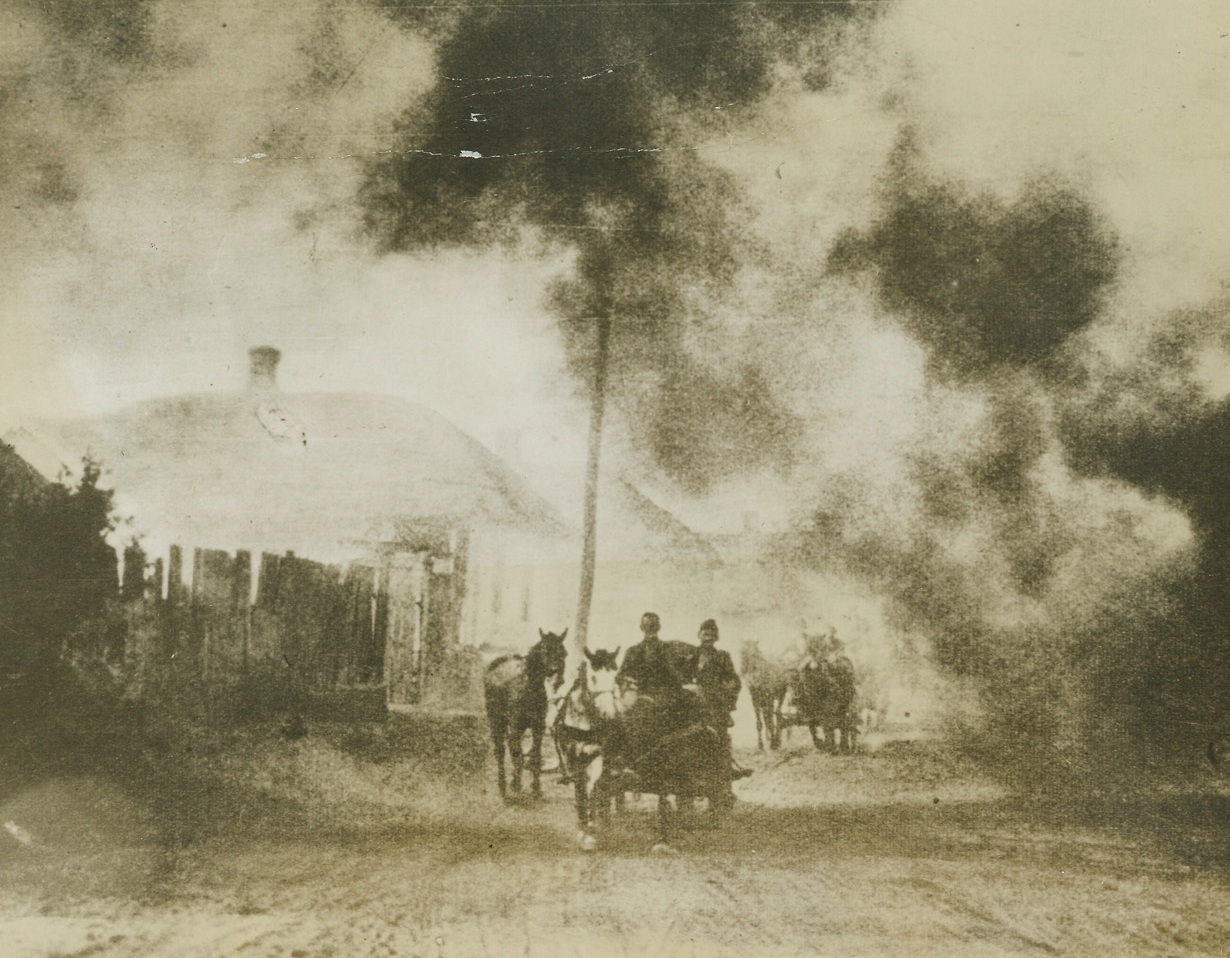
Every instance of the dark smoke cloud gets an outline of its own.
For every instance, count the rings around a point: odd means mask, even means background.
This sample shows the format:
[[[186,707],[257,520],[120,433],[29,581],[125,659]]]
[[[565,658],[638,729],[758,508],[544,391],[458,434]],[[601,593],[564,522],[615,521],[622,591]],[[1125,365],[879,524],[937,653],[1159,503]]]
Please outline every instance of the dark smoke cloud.
[[[695,148],[698,136],[759,102],[771,88],[778,63],[814,54],[828,26],[859,15],[858,4],[709,4],[699,12],[683,5],[550,4],[460,7],[456,17],[435,20],[437,85],[421,103],[411,106],[399,126],[405,150],[372,164],[363,197],[369,231],[382,251],[519,243],[528,231],[549,248],[576,250],[576,270],[555,288],[551,301],[564,323],[572,368],[588,384],[593,329],[583,321],[597,314],[613,317],[612,383],[618,402],[628,406],[633,441],[655,452],[659,466],[691,490],[702,490],[712,481],[776,459],[795,427],[751,363],[718,372],[704,361],[711,314],[727,293],[741,265],[760,255],[742,225],[747,216],[731,177],[700,157]],[[826,82],[823,68],[808,73],[813,85]]]
[[[145,59],[150,51],[149,29],[153,4],[150,0],[43,0],[37,3],[21,2],[18,6],[25,14],[44,17],[63,38],[69,51],[75,51],[80,62],[87,63],[100,59],[123,63],[131,63]]]
[[[132,71],[148,63],[152,55],[149,6],[144,0],[102,0],[98,3],[61,1],[42,3],[21,0],[8,9],[2,27],[24,42],[10,47],[11,55],[0,74],[0,125],[7,145],[0,163],[0,188],[35,206],[70,206],[79,196],[80,184],[73,166],[74,144],[68,139],[69,129],[60,125],[62,120],[74,125],[77,137],[85,134],[101,114],[107,113],[115,95]]]
[[[1197,376],[1200,356],[1207,349],[1225,349],[1226,305],[1223,301],[1201,311],[1186,311],[1169,316],[1132,363],[1107,375],[1087,380],[1066,394],[1061,425],[1069,462],[1084,475],[1116,477],[1171,502],[1191,518],[1197,541],[1197,563],[1191,577],[1174,583],[1170,590],[1175,614],[1152,635],[1163,651],[1152,659],[1148,694],[1143,698],[1155,720],[1214,721],[1230,713],[1230,690],[1223,679],[1230,667],[1230,595],[1225,587],[1230,573],[1230,400],[1211,398]]]
[[[932,349],[941,373],[967,378],[993,375],[1002,368],[1048,368],[1069,336],[1087,326],[1098,315],[1117,268],[1117,243],[1111,231],[1090,201],[1069,187],[1042,179],[1029,183],[1011,204],[994,195],[974,193],[959,183],[936,181],[919,172],[915,152],[907,137],[891,163],[886,190],[886,211],[871,228],[842,235],[830,254],[830,266],[839,271],[871,270],[885,305],[901,315],[910,330]]]
[[[897,478],[890,484],[867,484],[856,470],[831,477],[795,543],[800,560],[872,583],[888,597],[890,618],[899,628],[927,638],[936,664],[975,691],[983,706],[981,737],[1005,768],[1030,774],[1118,765],[1129,742],[1138,746],[1127,764],[1190,733],[1201,683],[1194,672],[1219,661],[1180,636],[1195,571],[1182,534],[1155,493],[1194,505],[1199,495],[1179,491],[1172,472],[1192,477],[1181,448],[1216,431],[1156,442],[1157,421],[1133,424],[1130,417],[1090,415],[1088,409],[1120,410],[1131,402],[1092,388],[1086,332],[1104,320],[1119,265],[1118,241],[1092,201],[1073,188],[1042,177],[1025,182],[1015,199],[979,192],[933,173],[908,139],[888,160],[880,211],[869,226],[840,235],[827,258],[831,278],[866,281],[880,311],[927,348],[928,385],[918,400],[940,411],[942,395],[955,394],[973,404],[964,435],[915,434],[894,451]],[[1196,485],[1220,510],[1226,490],[1209,486],[1221,463],[1213,452]],[[1135,406],[1161,411],[1143,397],[1159,397],[1157,383],[1137,369]],[[1185,351],[1170,336],[1156,345],[1154,363],[1166,366]],[[1156,456],[1141,458],[1140,428],[1153,438]],[[892,509],[884,506],[886,491],[897,498]],[[1201,527],[1200,508],[1186,512]],[[1183,403],[1177,386],[1170,402]]]
[[[1074,544],[1034,468],[1048,449],[1048,425],[1038,400],[1032,396],[999,392],[992,394],[980,442],[963,457],[944,457],[925,449],[911,457],[909,477],[921,496],[923,522],[939,530],[958,530],[974,521],[988,525],[1006,564],[1005,573],[1014,587],[1025,596],[1036,599],[1046,593],[1056,561]]]
[[[1171,759],[1193,759],[1192,722],[1204,703],[1192,701],[1191,669],[1202,658],[1174,642],[1183,586],[1192,572],[1181,551],[1158,548],[1151,509],[1122,488],[1100,487],[1097,493],[1116,505],[1090,514],[1045,480],[1033,480],[1028,496],[1009,504],[1000,500],[994,488],[979,484],[978,465],[985,449],[965,459],[941,464],[920,460],[906,483],[918,496],[918,511],[898,522],[862,521],[868,510],[865,492],[852,481],[834,483],[798,535],[796,560],[865,581],[887,598],[887,623],[927,642],[930,658],[944,674],[974,693],[982,707],[971,742],[991,761],[991,768],[1028,788],[1064,775],[1129,775],[1158,749],[1171,748]]]

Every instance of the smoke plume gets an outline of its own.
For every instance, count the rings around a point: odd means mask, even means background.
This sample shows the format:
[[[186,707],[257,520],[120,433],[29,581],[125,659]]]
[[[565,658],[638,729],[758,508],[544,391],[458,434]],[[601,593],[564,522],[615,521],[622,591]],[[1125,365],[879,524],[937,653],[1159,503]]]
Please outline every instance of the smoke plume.
[[[1089,200],[1069,186],[1044,180],[1027,183],[1011,204],[994,195],[979,195],[957,183],[936,182],[914,167],[918,160],[907,137],[890,161],[885,214],[868,229],[841,235],[829,255],[835,270],[872,270],[883,305],[903,317],[909,330],[931,349],[938,374],[966,378],[987,377],[1016,368],[1052,369],[1061,347],[1071,335],[1089,325],[1098,314],[1116,270],[1117,247],[1107,223]]]
[[[771,89],[780,59],[814,63],[806,75],[812,85],[825,83],[824,60],[812,56],[835,25],[858,16],[857,5],[712,4],[699,16],[673,6],[562,5],[466,7],[442,27],[435,54],[436,87],[398,123],[405,148],[371,165],[363,194],[369,229],[383,251],[515,243],[528,235],[551,250],[575,254],[574,269],[556,285],[550,301],[561,320],[570,363],[582,384],[592,381],[593,316],[610,316],[613,323],[611,382],[636,445],[649,449],[660,466],[689,490],[704,491],[715,480],[771,462],[786,463],[796,425],[765,385],[763,373],[752,363],[715,364],[705,347],[724,332],[711,318],[729,297],[741,266],[763,255],[741,224],[749,215],[731,176],[700,156],[696,142],[752,110]]]

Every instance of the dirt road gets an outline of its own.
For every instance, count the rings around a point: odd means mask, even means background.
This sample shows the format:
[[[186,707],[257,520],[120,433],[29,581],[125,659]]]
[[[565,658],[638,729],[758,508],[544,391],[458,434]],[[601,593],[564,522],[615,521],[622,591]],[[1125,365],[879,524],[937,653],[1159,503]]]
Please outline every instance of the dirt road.
[[[0,954],[7,958],[174,956],[178,958],[372,956],[590,956],[663,955],[771,956],[1230,955],[1230,798],[1215,780],[1126,802],[1022,802],[933,746],[892,741],[878,751],[844,758],[817,754],[799,742],[780,754],[742,756],[757,772],[739,787],[741,804],[721,825],[687,834],[673,856],[649,855],[651,808],[646,800],[613,827],[593,855],[576,851],[568,791],[548,778],[543,803],[505,809],[492,798],[488,770],[472,768],[437,781],[395,757],[373,762],[315,738],[250,756],[238,771],[263,784],[266,799],[256,806],[219,797],[212,829],[176,832],[149,808],[95,777],[58,778],[8,798],[0,815],[15,828],[0,834]]]

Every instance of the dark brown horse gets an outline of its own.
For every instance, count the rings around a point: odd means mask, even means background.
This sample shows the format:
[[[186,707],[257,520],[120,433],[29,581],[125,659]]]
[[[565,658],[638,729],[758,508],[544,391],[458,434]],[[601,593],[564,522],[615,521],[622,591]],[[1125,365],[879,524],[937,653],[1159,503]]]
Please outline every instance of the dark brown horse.
[[[756,640],[747,640],[741,646],[741,669],[752,703],[756,721],[758,748],[764,751],[766,736],[771,749],[778,749],[781,744],[782,716],[781,709],[789,687],[789,670],[785,665],[769,659],[761,650]]]
[[[513,793],[521,793],[524,758],[521,744],[526,730],[533,736],[530,757],[533,796],[541,796],[541,752],[550,695],[562,684],[567,655],[565,644],[567,629],[561,634],[546,633],[539,629],[540,639],[525,655],[503,655],[488,665],[484,677],[485,705],[498,768],[498,786],[501,797],[507,799],[508,786],[505,769],[505,751],[511,756],[513,771],[511,786]]]
[[[657,795],[659,811],[656,848],[666,847],[675,823],[668,797],[674,796],[680,813],[688,816],[695,796],[707,798],[711,813],[717,814],[730,785],[731,770],[718,731],[697,722],[668,718],[651,696],[640,694],[631,700],[618,685],[615,653],[601,651],[587,652],[576,683],[564,699],[556,728],[575,786],[580,848],[589,851],[597,846],[593,825],[607,816],[613,800],[617,805],[624,791]],[[680,647],[681,656],[689,653]]]

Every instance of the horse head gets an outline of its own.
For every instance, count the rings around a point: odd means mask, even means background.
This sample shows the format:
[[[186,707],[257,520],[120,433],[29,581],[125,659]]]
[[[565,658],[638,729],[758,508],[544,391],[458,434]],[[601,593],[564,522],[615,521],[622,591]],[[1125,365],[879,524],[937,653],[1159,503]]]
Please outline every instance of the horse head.
[[[618,714],[620,693],[616,680],[618,672],[618,654],[621,649],[617,648],[613,651],[584,649],[586,660],[582,669],[582,677],[584,684],[584,693],[590,706],[604,718],[613,719]]]
[[[823,632],[821,633],[804,633],[803,638],[803,645],[805,654],[818,662],[822,661],[827,657],[831,644],[831,633]]]
[[[567,649],[565,645],[568,629],[558,634],[543,631],[539,628],[540,640],[531,650],[531,654],[537,674],[547,685],[549,691],[556,691],[563,682],[567,660]]]

